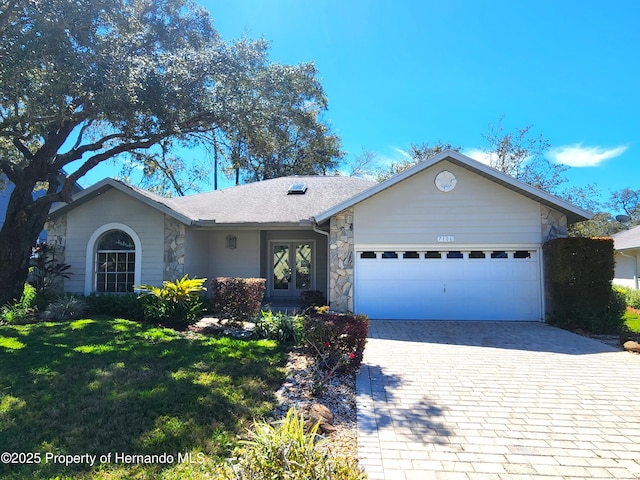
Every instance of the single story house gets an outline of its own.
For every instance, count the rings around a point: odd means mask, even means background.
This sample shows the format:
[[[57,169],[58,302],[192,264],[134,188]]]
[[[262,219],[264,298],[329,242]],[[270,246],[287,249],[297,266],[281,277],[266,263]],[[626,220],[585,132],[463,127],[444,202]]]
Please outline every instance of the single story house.
[[[52,209],[48,229],[65,247],[65,262],[71,265],[72,277],[65,280],[64,290],[78,293],[131,291],[137,284],[157,284],[186,274],[210,278],[221,276],[266,277],[268,298],[273,301],[296,299],[303,290],[321,290],[334,310],[369,314],[369,318],[468,320],[544,320],[544,291],[541,255],[544,241],[567,235],[567,225],[590,218],[590,213],[461,154],[450,149],[383,182],[375,183],[362,179],[337,176],[283,177],[180,198],[164,198],[108,178],[77,194],[71,203]]]
[[[639,289],[639,281],[638,276],[640,264],[640,226],[613,235],[615,255],[615,270],[613,283],[625,287],[637,290]]]

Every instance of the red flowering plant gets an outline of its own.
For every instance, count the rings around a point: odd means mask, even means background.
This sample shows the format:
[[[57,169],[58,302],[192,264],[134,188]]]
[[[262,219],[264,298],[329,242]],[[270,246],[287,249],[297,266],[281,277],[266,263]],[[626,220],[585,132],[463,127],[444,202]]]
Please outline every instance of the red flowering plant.
[[[368,318],[364,315],[338,314],[325,312],[319,313],[317,312],[306,317],[304,323],[304,344],[306,351],[318,359],[319,365],[328,376],[332,376],[335,372],[354,374],[358,369],[362,361],[368,330]]]

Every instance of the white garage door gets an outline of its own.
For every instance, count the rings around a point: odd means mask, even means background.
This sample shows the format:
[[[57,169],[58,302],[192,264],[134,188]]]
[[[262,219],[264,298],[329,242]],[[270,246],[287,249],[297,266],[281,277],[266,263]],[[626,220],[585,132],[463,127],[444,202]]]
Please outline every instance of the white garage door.
[[[534,249],[513,251],[485,250],[463,251],[423,251],[401,252],[392,250],[386,251],[356,251],[355,279],[355,310],[359,313],[364,313],[373,319],[488,320],[541,320],[541,290],[538,251]]]

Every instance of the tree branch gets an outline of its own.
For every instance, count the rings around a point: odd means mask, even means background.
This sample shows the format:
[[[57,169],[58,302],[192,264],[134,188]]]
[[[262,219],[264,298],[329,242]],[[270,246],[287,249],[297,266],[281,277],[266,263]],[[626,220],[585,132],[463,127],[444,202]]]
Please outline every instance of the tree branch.
[[[22,154],[25,158],[29,160],[33,160],[34,158],[34,154],[17,138],[13,138],[13,144]]]
[[[128,137],[124,134],[120,133],[113,133],[115,134],[108,135],[93,143],[81,146],[82,147],[75,147],[67,153],[57,156],[53,166],[57,169],[61,169],[66,165],[74,161],[81,159],[85,153],[98,151],[104,147],[104,144],[110,141]],[[81,135],[83,131],[87,125],[82,126]]]
[[[90,158],[74,172],[67,177],[60,192],[54,197],[54,201],[59,200],[69,203],[71,200],[71,192],[74,185],[79,179],[98,164],[119,154],[139,149],[147,149],[153,146],[162,140],[166,136],[162,135],[157,135],[144,140],[140,140],[132,142],[121,144],[101,153],[95,155]]]

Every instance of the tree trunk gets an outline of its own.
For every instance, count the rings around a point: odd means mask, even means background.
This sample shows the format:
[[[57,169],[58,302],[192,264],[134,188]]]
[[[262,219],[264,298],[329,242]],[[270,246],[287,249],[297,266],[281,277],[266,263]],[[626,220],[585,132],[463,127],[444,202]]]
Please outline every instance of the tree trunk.
[[[32,194],[36,182],[29,179],[23,179],[15,188],[11,194],[4,223],[0,232],[0,305],[19,299],[22,295],[24,283],[27,279],[32,248],[35,244],[43,228],[47,218],[51,202],[34,202]]]

